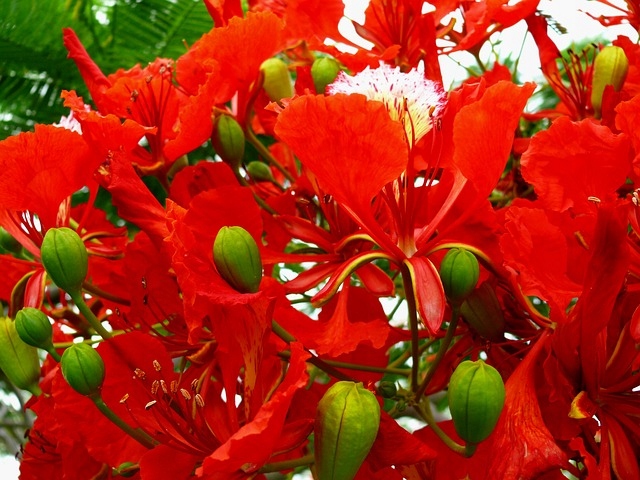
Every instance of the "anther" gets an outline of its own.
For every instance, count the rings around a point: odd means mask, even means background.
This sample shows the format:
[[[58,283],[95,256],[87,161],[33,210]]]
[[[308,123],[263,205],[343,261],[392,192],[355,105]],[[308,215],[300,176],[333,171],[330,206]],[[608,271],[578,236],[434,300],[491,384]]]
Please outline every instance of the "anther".
[[[153,360],[153,365],[154,369],[158,372],[161,371],[162,368],[160,363],[156,360]]]
[[[186,401],[191,400],[191,396],[189,392],[185,389],[180,389],[180,392]]]
[[[146,373],[142,370],[140,368],[136,368],[134,371],[135,377],[136,377],[143,380],[146,378]]]
[[[178,385],[177,381],[173,380],[172,380],[170,384],[170,390],[172,394],[173,394],[177,393],[178,389]]]
[[[128,393],[127,393],[120,399],[120,403],[122,404],[126,403],[127,399],[128,401],[129,395]]]
[[[196,394],[194,398],[195,402],[197,405],[197,406],[202,408],[205,405],[203,397],[199,394]]]
[[[155,400],[153,400],[149,402],[144,406],[145,410],[148,410],[156,404],[158,402]]]
[[[154,380],[151,387],[151,391],[152,395],[156,395],[157,392],[160,385],[160,383],[158,380]]]
[[[164,393],[168,395],[169,393],[169,389],[168,391],[167,385],[165,381],[166,380],[160,380],[160,384]]]

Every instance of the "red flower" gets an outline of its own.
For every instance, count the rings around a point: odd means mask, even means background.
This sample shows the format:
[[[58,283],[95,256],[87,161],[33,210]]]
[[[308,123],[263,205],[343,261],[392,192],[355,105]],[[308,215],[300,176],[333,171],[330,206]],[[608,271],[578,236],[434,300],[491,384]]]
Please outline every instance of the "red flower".
[[[402,90],[411,82],[389,68],[381,68],[379,72],[371,72],[371,81],[356,79],[352,82],[386,103],[371,101],[360,95],[304,96],[293,100],[280,115],[276,127],[276,134],[292,148],[319,187],[319,196],[330,194],[347,212],[380,249],[365,259],[386,258],[397,264],[404,263],[412,274],[419,308],[423,319],[432,333],[438,331],[444,312],[444,296],[435,265],[423,255],[433,249],[449,229],[463,221],[458,217],[448,226],[443,220],[465,188],[478,193],[473,202],[480,203],[502,172],[520,110],[533,86],[521,89],[505,82],[472,93],[467,90],[455,95],[444,114],[442,132],[421,128],[421,122],[431,123],[428,112],[435,113],[440,109],[438,98],[420,90],[411,95]],[[436,141],[441,133],[446,147],[441,156],[430,160],[423,172],[416,172],[413,155],[429,140]],[[440,168],[444,169],[439,181],[450,186],[449,193],[440,197],[431,192],[441,191],[431,185]],[[336,291],[346,273],[333,276],[323,291],[328,295]],[[381,80],[381,88],[388,87],[389,92],[375,88],[376,74]],[[359,267],[354,257],[349,270]],[[414,177],[417,173],[423,186],[419,187]],[[416,88],[429,89],[416,80]],[[402,94],[406,96],[404,111],[401,102]],[[307,118],[303,125],[297,121],[300,117]],[[495,142],[494,138],[504,138],[504,142]],[[402,119],[405,128],[398,122],[394,118]],[[321,303],[323,295],[315,297]],[[420,76],[417,71],[408,75]],[[467,178],[475,183],[467,185]],[[496,137],[496,131],[504,132]]]

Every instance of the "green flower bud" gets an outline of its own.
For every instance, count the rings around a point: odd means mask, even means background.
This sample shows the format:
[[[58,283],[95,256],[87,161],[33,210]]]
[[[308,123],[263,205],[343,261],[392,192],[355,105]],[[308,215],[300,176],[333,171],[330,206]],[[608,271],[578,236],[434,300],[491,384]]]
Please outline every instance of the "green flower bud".
[[[479,277],[479,265],[475,256],[469,251],[462,248],[451,248],[444,257],[440,266],[440,275],[445,293],[452,303],[461,303],[472,292],[476,285]]]
[[[487,438],[495,428],[505,402],[505,388],[500,373],[494,368],[481,360],[475,362],[467,360],[459,364],[450,379],[448,395],[450,411],[456,431],[463,440],[474,445]]]
[[[377,435],[380,421],[380,408],[375,395],[363,387],[363,384],[346,381],[341,381],[330,387],[319,402],[315,422],[315,466],[318,480],[350,480],[354,478],[373,444]]]
[[[224,280],[241,293],[254,293],[258,291],[262,277],[262,264],[259,249],[253,237],[244,228],[237,226],[222,227],[216,237],[213,248],[213,254],[214,262],[218,272]]]
[[[74,230],[65,227],[48,229],[43,240],[41,250],[41,260],[49,276],[58,287],[68,292],[79,292],[87,275],[88,267],[88,256],[86,248],[81,238]]]
[[[18,334],[15,323],[12,319],[5,317],[0,317],[0,368],[5,374],[9,381],[17,387],[29,391],[35,395],[39,395],[40,391],[38,384],[40,375],[40,364],[36,348],[25,343]]]
[[[53,329],[48,317],[41,310],[30,307],[25,307],[17,312],[15,322],[16,329],[22,341],[31,346],[47,350],[53,348],[52,337]]]
[[[83,395],[88,396],[98,395],[103,384],[105,373],[105,368],[104,363],[99,353],[93,348],[87,344],[82,343],[72,345],[65,350],[62,356],[60,364],[63,376],[69,385],[77,392]]]
[[[488,282],[484,282],[470,294],[462,304],[460,311],[464,319],[471,328],[482,337],[494,342],[498,342],[504,339],[505,323],[504,316],[494,289]]]
[[[268,96],[272,101],[277,102],[284,98],[289,98],[293,96],[293,89],[288,69],[286,64],[283,60],[274,57],[266,60],[261,64],[260,68],[264,75],[263,87]]]
[[[269,166],[259,161],[252,161],[246,166],[246,170],[254,181],[275,181],[273,175]]]
[[[228,164],[236,171],[241,164],[245,150],[245,136],[242,128],[238,122],[230,115],[222,114],[215,117],[213,124],[212,144],[217,154]]]
[[[311,68],[311,74],[317,94],[324,94],[326,87],[334,81],[340,71],[340,67],[335,59],[328,57],[322,57],[315,60]]]
[[[615,46],[607,46],[598,53],[594,61],[592,85],[591,103],[596,117],[600,119],[603,95],[606,86],[611,85],[615,91],[619,91],[623,85],[627,75],[629,63],[625,53],[622,48]]]
[[[397,387],[395,383],[388,381],[381,381],[377,389],[379,394],[384,398],[394,398],[397,394]]]

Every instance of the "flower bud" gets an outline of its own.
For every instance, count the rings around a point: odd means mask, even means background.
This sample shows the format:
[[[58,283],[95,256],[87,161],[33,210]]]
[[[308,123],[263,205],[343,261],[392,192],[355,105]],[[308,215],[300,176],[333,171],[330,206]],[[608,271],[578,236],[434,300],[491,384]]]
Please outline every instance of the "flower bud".
[[[464,319],[473,330],[482,337],[493,342],[497,342],[504,339],[505,323],[504,316],[494,289],[488,282],[484,282],[480,287],[474,289],[471,293],[461,305],[460,311]]]
[[[505,388],[500,373],[494,368],[481,360],[475,362],[468,360],[459,364],[450,379],[448,395],[450,411],[455,428],[460,438],[469,443],[476,444],[487,438],[496,426],[505,401]]]
[[[58,287],[68,292],[79,292],[86,277],[88,269],[88,256],[86,248],[81,238],[74,230],[65,227],[48,229],[43,240],[41,250],[41,260],[49,276]]]
[[[238,122],[230,115],[223,114],[216,116],[213,123],[212,144],[217,154],[221,157],[223,161],[230,165],[232,169],[237,170],[241,163],[244,156],[245,146],[245,136],[242,128]]]
[[[602,101],[604,92],[606,86],[611,85],[615,91],[619,91],[622,87],[627,75],[629,63],[625,53],[623,49],[617,46],[607,46],[598,53],[594,61],[591,100],[592,105],[596,117],[599,118],[601,114]]]
[[[102,359],[99,353],[93,348],[87,344],[83,343],[78,343],[72,345],[65,350],[62,356],[60,364],[63,376],[69,385],[77,392],[86,396],[90,396],[99,394],[105,375],[105,367]]]
[[[38,383],[40,375],[40,363],[38,358],[37,349],[27,344],[21,340],[17,332],[15,323],[12,319],[5,317],[0,317],[0,368],[12,384],[21,389],[27,390],[36,395],[40,393]]]
[[[22,341],[31,346],[45,350],[53,349],[52,336],[53,329],[48,317],[41,310],[30,307],[26,307],[17,312],[15,322],[16,329]]]
[[[469,251],[462,248],[451,248],[444,257],[440,266],[440,275],[445,293],[450,301],[454,303],[461,303],[472,292],[476,285],[479,277],[479,265],[475,256]]]
[[[315,422],[315,466],[318,480],[350,480],[354,478],[373,444],[377,435],[380,421],[380,407],[374,394],[364,388],[363,384],[346,381],[341,381],[330,387],[319,402]]]
[[[397,387],[394,382],[386,381],[381,381],[377,389],[379,394],[384,398],[394,398],[397,394]]]
[[[215,265],[220,276],[235,289],[242,293],[254,293],[258,291],[262,277],[262,264],[259,249],[251,234],[241,227],[237,226],[221,227],[216,237],[213,248],[213,256]]]
[[[283,60],[274,57],[266,60],[261,64],[260,68],[264,76],[263,87],[268,96],[272,101],[277,102],[284,98],[289,98],[293,96],[293,89],[291,80],[287,66]]]
[[[315,60],[311,68],[311,74],[316,92],[319,94],[324,94],[326,87],[334,81],[340,71],[340,67],[335,59],[328,57],[322,57]]]
[[[259,161],[252,161],[246,166],[246,170],[254,181],[275,181],[273,175],[269,166]]]

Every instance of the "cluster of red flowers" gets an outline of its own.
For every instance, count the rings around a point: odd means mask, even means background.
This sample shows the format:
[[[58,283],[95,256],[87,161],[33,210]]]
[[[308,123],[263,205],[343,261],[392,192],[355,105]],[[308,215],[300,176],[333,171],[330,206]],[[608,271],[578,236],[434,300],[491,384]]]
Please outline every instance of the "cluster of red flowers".
[[[0,142],[0,226],[17,242],[2,241],[0,295],[12,320],[24,306],[44,311],[53,325],[54,355],[40,356],[38,384],[27,406],[38,415],[21,452],[21,478],[265,479],[270,472],[314,471],[313,436],[318,401],[337,380],[357,381],[376,394],[382,408],[377,436],[357,475],[357,479],[639,479],[640,464],[640,188],[640,46],[624,36],[582,54],[562,55],[548,35],[548,18],[537,11],[539,0],[487,1],[436,0],[428,10],[421,0],[372,0],[356,32],[374,46],[347,54],[323,42],[327,37],[349,44],[336,29],[344,8],[342,1],[252,1],[246,13],[238,1],[204,1],[216,25],[177,59],[161,59],[105,76],[70,29],[64,31],[64,43],[91,92],[91,106],[71,90],[62,95],[72,114],[60,125],[44,125]],[[449,92],[443,91],[438,57],[456,50],[477,54],[490,35],[524,20],[539,49],[542,71],[560,101],[553,110],[522,113],[537,85],[513,83],[511,70],[498,63]],[[434,412],[458,363],[481,359],[497,370],[507,386],[503,409],[490,437],[465,451],[450,419],[436,422]],[[55,286],[43,265],[41,249],[46,232],[63,227],[76,231],[88,251],[88,270],[80,297]],[[220,230],[240,226],[257,244],[264,272],[257,287],[244,289],[212,248]],[[85,396],[64,377],[59,356],[75,341],[95,345],[105,369],[97,391]],[[455,299],[441,275],[443,257],[451,249],[471,253],[480,262],[477,287]],[[630,0],[618,16],[599,19],[605,25],[623,21],[640,28],[639,2]],[[117,213],[117,223],[95,204],[106,196]],[[410,414],[425,425],[410,432],[399,424]]]

